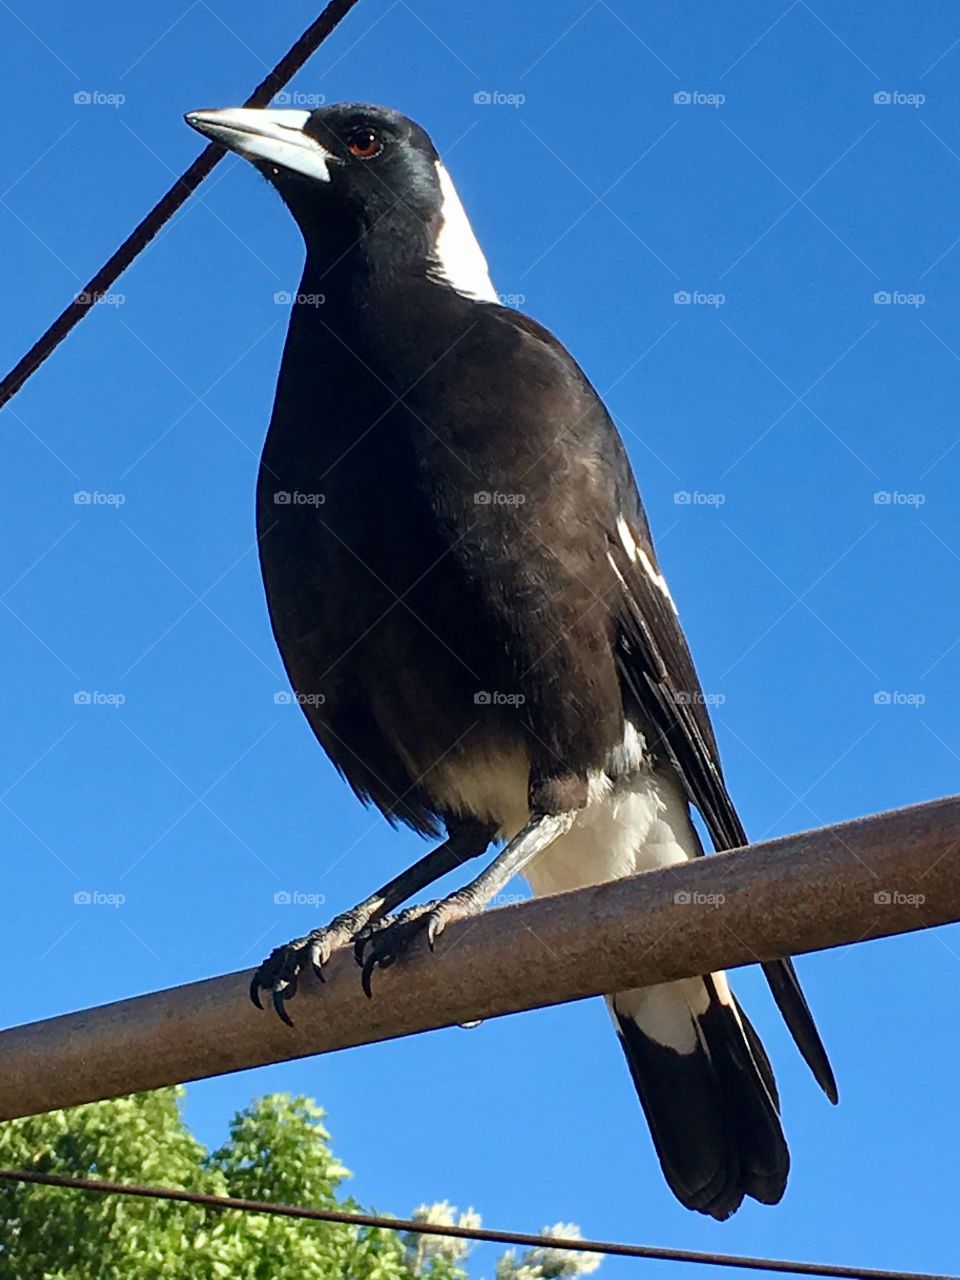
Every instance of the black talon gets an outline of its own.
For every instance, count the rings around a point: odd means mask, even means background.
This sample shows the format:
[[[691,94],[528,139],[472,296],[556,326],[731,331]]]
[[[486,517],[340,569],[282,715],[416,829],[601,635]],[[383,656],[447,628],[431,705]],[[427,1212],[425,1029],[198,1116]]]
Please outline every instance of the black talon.
[[[364,966],[364,952],[373,935],[373,931],[368,925],[359,933],[354,940],[353,951],[356,963],[360,966]]]
[[[257,971],[251,981],[249,988],[249,995],[252,1002],[256,1008],[262,1011],[263,1007],[259,994],[260,990],[259,971]]]
[[[292,1029],[295,1025],[286,1010],[285,1003],[287,996],[284,988],[275,987],[272,992],[272,1001],[274,1009],[279,1018]]]

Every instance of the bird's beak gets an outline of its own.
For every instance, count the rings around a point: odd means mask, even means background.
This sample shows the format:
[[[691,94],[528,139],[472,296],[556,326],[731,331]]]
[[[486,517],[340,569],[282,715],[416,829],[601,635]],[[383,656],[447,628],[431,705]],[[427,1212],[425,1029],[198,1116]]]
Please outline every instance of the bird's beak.
[[[325,182],[331,180],[328,165],[334,156],[316,140],[303,131],[311,113],[301,110],[275,109],[231,108],[190,112],[184,117],[188,124],[215,142],[256,163],[276,166]]]

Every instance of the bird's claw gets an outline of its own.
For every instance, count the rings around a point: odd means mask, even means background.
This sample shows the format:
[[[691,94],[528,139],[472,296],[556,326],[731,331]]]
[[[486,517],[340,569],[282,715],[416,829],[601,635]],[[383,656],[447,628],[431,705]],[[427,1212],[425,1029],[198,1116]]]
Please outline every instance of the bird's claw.
[[[263,1008],[260,991],[269,990],[274,1010],[283,1022],[289,1026],[294,1025],[286,1009],[286,1003],[296,995],[301,972],[308,963],[319,981],[324,982],[323,967],[337,948],[345,945],[352,939],[363,922],[355,912],[345,912],[327,925],[274,950],[258,969],[251,980],[249,992],[253,1004],[259,1009]]]
[[[361,968],[361,984],[366,995],[372,998],[372,977],[375,970],[388,968],[405,954],[416,937],[425,932],[428,947],[432,951],[443,930],[450,921],[466,913],[460,895],[454,894],[447,898],[423,904],[417,904],[393,916],[387,916],[369,924],[357,934],[354,944],[355,959]]]

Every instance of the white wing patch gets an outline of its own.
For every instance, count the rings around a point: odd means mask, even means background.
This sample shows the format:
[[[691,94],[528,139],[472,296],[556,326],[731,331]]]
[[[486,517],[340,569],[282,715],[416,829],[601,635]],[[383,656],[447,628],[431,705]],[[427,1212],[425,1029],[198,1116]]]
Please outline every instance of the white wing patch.
[[[638,548],[638,560],[651,582],[663,595],[675,613],[678,612],[664,577],[662,573],[658,573],[643,548]]]
[[[617,525],[617,530],[625,550],[631,561],[637,563],[639,548],[628,523],[622,515],[618,518]]]
[[[678,612],[663,574],[658,572],[643,547],[639,545],[627,520],[621,514],[617,521],[617,532],[624,549],[632,563],[639,564],[653,585],[666,599],[675,613]],[[623,579],[608,552],[608,558],[617,576],[623,585]]]
[[[443,163],[438,160],[436,166],[442,196],[441,223],[433,251],[432,275],[464,296],[484,301],[498,302],[498,296],[490,279],[488,266],[451,178]]]

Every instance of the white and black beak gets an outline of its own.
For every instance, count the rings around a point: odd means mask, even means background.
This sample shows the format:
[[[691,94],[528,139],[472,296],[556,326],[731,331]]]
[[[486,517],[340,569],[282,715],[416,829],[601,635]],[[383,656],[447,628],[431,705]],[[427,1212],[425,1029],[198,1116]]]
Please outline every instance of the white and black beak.
[[[216,143],[237,153],[260,167],[280,168],[322,182],[330,181],[330,163],[336,161],[332,153],[305,130],[312,113],[303,110],[285,109],[230,108],[189,112],[185,117],[187,123]]]

